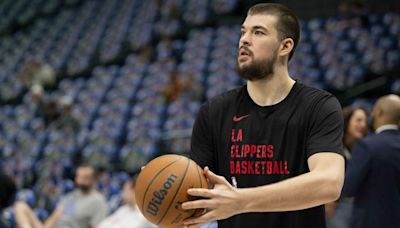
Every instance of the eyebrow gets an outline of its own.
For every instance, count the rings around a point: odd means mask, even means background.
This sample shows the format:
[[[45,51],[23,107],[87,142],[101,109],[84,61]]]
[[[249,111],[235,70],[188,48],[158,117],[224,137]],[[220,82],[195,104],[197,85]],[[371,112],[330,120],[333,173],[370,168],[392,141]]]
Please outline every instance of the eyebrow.
[[[253,30],[255,30],[260,29],[266,31],[264,32],[268,32],[268,29],[260,25],[256,25],[250,28]],[[241,29],[245,29],[245,25],[244,27],[242,24]]]

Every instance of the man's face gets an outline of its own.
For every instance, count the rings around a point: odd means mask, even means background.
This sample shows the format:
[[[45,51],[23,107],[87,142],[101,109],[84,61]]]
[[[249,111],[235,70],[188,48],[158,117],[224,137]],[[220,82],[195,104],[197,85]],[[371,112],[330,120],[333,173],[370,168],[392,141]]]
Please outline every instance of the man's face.
[[[276,29],[276,24],[277,20],[276,16],[259,14],[254,15],[248,15],[242,25],[241,32],[241,37],[239,43],[239,47],[237,61],[237,69],[240,76],[251,81],[265,78],[272,74],[273,74],[275,64],[277,60],[279,47],[280,47],[280,42],[278,38],[278,33]]]
[[[94,173],[94,169],[91,167],[79,167],[77,170],[75,178],[76,186],[78,188],[83,192],[87,193],[87,192],[91,190],[95,183]]]

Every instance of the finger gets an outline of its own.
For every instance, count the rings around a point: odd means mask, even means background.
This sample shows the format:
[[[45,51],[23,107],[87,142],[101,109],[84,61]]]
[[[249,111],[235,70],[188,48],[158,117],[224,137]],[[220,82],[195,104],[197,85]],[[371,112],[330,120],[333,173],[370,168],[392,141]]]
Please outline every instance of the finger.
[[[182,209],[186,210],[193,209],[199,209],[210,208],[214,208],[214,205],[211,200],[205,199],[201,199],[199,200],[189,201],[182,203]]]
[[[210,168],[206,167],[204,169],[205,176],[209,179],[211,183],[216,184],[229,184],[226,179],[222,176],[217,175],[210,170],[208,169]]]
[[[201,188],[190,188],[192,189],[188,189],[187,193],[192,196],[195,196],[207,198],[212,198],[214,195],[212,191],[213,190]]]
[[[186,226],[185,224],[184,228],[196,228],[198,224],[191,224],[193,225],[190,225]]]
[[[186,226],[201,224],[210,222],[211,221],[216,220],[214,219],[213,218],[213,211],[209,211],[209,212],[201,216],[193,218],[189,218],[183,221],[183,224]]]

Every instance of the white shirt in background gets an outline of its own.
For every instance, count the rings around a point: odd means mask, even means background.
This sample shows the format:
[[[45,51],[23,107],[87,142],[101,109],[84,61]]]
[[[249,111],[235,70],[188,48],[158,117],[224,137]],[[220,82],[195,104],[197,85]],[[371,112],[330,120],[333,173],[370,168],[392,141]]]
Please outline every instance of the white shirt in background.
[[[149,228],[153,228],[157,227],[146,220],[146,219],[137,208],[126,205],[123,205],[116,211],[104,220],[99,224],[98,228]]]

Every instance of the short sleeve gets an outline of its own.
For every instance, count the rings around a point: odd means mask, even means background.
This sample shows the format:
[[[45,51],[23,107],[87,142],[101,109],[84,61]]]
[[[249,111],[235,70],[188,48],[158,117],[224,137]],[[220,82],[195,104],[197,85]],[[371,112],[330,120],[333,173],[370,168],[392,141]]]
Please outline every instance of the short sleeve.
[[[103,197],[99,197],[99,198],[93,205],[93,212],[92,216],[90,220],[90,224],[93,225],[97,225],[102,221],[105,219],[108,214],[108,206],[105,199]]]
[[[318,102],[316,107],[311,115],[309,125],[309,134],[307,140],[307,156],[309,157],[314,154],[320,152],[332,152],[337,153],[343,155],[343,147],[342,143],[343,131],[343,117],[341,108],[340,104],[335,97],[331,96],[322,99]]]
[[[207,166],[212,170],[214,170],[214,160],[213,145],[212,132],[209,123],[210,118],[209,117],[209,103],[204,103],[200,109],[194,124],[191,141],[191,147],[190,158],[194,160],[199,166],[203,168]]]

